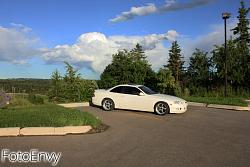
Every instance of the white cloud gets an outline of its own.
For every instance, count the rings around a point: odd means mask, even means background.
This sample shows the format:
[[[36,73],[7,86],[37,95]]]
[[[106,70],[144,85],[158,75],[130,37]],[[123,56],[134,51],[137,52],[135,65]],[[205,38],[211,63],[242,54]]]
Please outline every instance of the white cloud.
[[[188,2],[182,2],[184,3],[177,2],[174,0],[166,0],[164,5],[157,7],[153,3],[149,3],[145,6],[135,7],[131,7],[131,9],[129,11],[123,12],[119,15],[118,15],[114,18],[113,18],[108,21],[115,22],[120,22],[132,19],[137,16],[143,16],[153,14],[158,12],[162,13],[165,12],[181,10],[186,9],[190,9],[196,7],[205,5],[215,0],[191,0]]]
[[[33,30],[31,28],[26,26],[22,24],[12,23],[10,23],[10,25],[24,32],[30,32]]]
[[[20,24],[11,23],[13,24],[11,25],[15,27],[6,28],[0,26],[0,61],[4,61],[13,63],[18,64],[25,64],[27,59],[34,55],[35,55],[39,52],[38,51],[35,47],[38,42],[38,39],[30,35],[29,32],[31,29]]]
[[[164,66],[162,65],[166,65],[169,58],[169,48],[167,48],[161,43],[157,43],[155,48],[151,50],[147,50],[145,53],[145,56],[146,54],[148,61],[153,65],[151,66],[153,70],[157,71],[160,68]]]
[[[196,48],[201,49],[205,51],[210,53],[214,48],[214,45],[219,45],[224,44],[224,24],[218,24],[214,25],[211,25],[211,30],[209,33],[195,37],[196,38],[180,38],[180,44],[182,47],[183,53],[185,56],[185,60],[188,64],[189,63],[189,59]],[[227,39],[229,39],[234,36],[231,30],[232,29],[236,26],[237,22],[237,20],[233,20],[227,24]]]
[[[9,62],[15,64],[26,64],[28,60],[32,57],[36,56],[40,56],[49,64],[53,64],[60,63],[66,61],[71,63],[79,67],[79,68],[86,67],[90,69],[99,74],[103,71],[106,66],[112,61],[112,54],[115,54],[119,50],[125,49],[130,50],[135,47],[137,43],[141,44],[153,68],[156,69],[162,65],[162,61],[163,57],[166,58],[168,50],[162,43],[165,40],[173,41],[180,35],[174,30],[170,30],[164,34],[151,34],[143,36],[106,36],[102,33],[94,32],[86,33],[79,36],[75,44],[70,45],[68,44],[58,45],[52,48],[39,48],[38,46],[39,40],[31,35],[32,29],[21,24],[11,23],[12,27],[8,28],[0,27],[0,61]]]
[[[67,61],[80,67],[86,67],[98,73],[101,73],[107,65],[111,62],[112,58],[112,54],[117,53],[118,50],[126,49],[129,50],[134,48],[137,43],[141,44],[149,60],[153,65],[154,69],[158,68],[162,63],[162,56],[166,56],[167,49],[163,46],[162,41],[167,40],[173,41],[178,35],[177,31],[171,30],[164,34],[151,34],[144,36],[108,36],[108,37],[101,33],[95,32],[86,33],[81,35],[77,40],[75,44],[71,45],[59,45],[53,48],[49,49],[43,49],[43,57],[46,62],[51,63]]]
[[[81,68],[86,67],[92,70],[98,74],[100,74],[104,69],[112,60],[112,54],[117,53],[117,51],[125,49],[130,50],[135,47],[137,43],[141,44],[146,54],[150,64],[152,64],[153,69],[156,70],[164,64],[165,64],[168,59],[168,48],[164,46],[163,41],[167,40],[172,42],[180,35],[174,30],[170,30],[164,34],[150,34],[143,36],[107,36],[101,33],[95,32],[86,33],[79,36],[75,43],[71,45],[68,44],[58,45],[52,48],[38,48],[38,44],[39,40],[31,35],[32,29],[19,24],[13,23],[11,28],[0,27],[0,61],[10,62],[16,64],[26,64],[29,59],[34,56],[40,56],[48,63],[59,63],[67,61]],[[177,39],[182,48],[182,52],[187,65],[189,62],[189,57],[192,56],[193,51],[197,48],[210,52],[214,47],[215,44],[219,45],[224,43],[224,24],[219,24],[215,25],[211,25],[211,30],[209,33],[193,37],[188,37],[182,36]],[[237,21],[236,19],[228,22],[228,39],[232,35],[232,31],[229,30],[236,26]]]
[[[195,8],[196,7],[206,5],[216,0],[191,0],[188,2],[179,3],[174,0],[166,0],[164,5],[160,7],[159,6],[159,11],[162,12],[175,11],[179,10]]]
[[[142,16],[154,13],[158,10],[157,9],[155,5],[151,3],[150,3],[145,6],[137,7],[131,7],[130,11],[126,12],[121,12],[123,13],[119,15],[112,19],[109,20],[112,22],[119,22],[131,19],[135,17],[136,16]]]
[[[164,40],[167,40],[171,42],[175,40],[179,35],[175,30],[170,30],[164,34],[151,34],[143,36],[105,36],[104,34],[96,32],[92,32],[83,34],[78,38],[75,44],[71,45],[59,45],[55,47],[50,49],[48,48],[43,50],[43,56],[47,63],[53,63],[67,61],[79,67],[86,67],[100,74],[104,69],[112,60],[112,54],[117,53],[117,51],[125,49],[129,50],[135,47],[137,43],[141,44],[144,50],[148,60],[154,70],[158,69],[167,62],[168,58],[168,52],[169,48],[165,47],[163,43]],[[214,45],[220,45],[224,43],[224,24],[218,24],[216,25],[210,25],[211,31],[206,34],[201,35],[194,37],[189,37],[181,36],[177,39],[182,49],[182,53],[187,66],[189,62],[189,58],[192,54],[196,48],[209,52],[214,48]],[[228,39],[233,35],[231,29],[236,26],[237,20],[234,20],[228,23]]]

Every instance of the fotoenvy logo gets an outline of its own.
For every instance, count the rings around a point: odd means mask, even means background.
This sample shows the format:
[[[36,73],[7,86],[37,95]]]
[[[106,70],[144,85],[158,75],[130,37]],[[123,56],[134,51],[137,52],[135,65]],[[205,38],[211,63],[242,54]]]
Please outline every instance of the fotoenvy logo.
[[[2,149],[1,152],[1,162],[4,163],[8,160],[9,162],[14,163],[26,163],[30,162],[33,163],[46,162],[51,163],[52,166],[56,166],[58,163],[61,157],[61,152],[57,153],[53,152],[43,152],[36,149],[32,149],[28,152],[24,152],[18,151],[17,152],[11,151],[8,149]]]

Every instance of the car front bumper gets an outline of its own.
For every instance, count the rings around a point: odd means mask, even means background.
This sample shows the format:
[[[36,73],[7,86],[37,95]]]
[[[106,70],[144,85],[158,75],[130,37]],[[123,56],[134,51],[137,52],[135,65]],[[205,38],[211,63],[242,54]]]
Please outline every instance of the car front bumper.
[[[188,104],[189,103],[185,102],[182,104],[172,104],[171,108],[170,109],[170,113],[183,113],[187,111],[187,108]]]

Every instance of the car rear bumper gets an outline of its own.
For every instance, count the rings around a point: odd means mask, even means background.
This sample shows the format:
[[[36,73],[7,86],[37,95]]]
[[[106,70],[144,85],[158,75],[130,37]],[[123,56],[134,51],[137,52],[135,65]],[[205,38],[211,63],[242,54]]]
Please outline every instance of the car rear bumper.
[[[101,99],[100,99],[96,97],[92,97],[91,101],[92,103],[93,104],[97,106],[101,106]]]

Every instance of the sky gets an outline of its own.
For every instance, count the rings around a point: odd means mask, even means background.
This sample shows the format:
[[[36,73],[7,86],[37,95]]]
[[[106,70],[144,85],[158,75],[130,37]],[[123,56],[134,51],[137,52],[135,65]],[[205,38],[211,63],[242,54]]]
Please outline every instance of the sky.
[[[181,47],[183,56],[187,67],[189,58],[192,54],[195,48],[210,52],[215,44],[222,44],[224,39],[224,26],[221,14],[226,11],[231,13],[231,17],[228,21],[229,37],[233,33],[229,31],[237,24],[238,9],[240,5],[240,0],[132,0],[90,0],[0,0],[0,78],[50,78],[51,73],[57,69],[63,76],[65,69],[64,61],[71,63],[81,74],[84,79],[99,79],[100,75],[108,64],[112,62],[112,54],[116,54],[118,50],[125,49],[130,50],[138,43],[142,45],[148,60],[154,70],[156,71],[168,62],[168,51],[173,41],[177,40]],[[247,7],[249,7],[249,2],[245,1]]]

